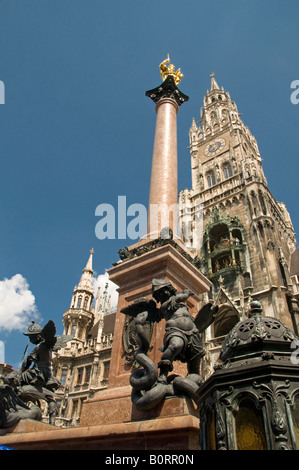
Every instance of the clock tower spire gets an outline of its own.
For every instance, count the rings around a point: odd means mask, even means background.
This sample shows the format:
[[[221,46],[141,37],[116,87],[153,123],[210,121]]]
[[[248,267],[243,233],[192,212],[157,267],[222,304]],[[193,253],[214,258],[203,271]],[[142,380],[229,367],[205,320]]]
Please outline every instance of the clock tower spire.
[[[184,226],[195,226],[195,214],[202,210],[203,230],[201,241],[196,247],[193,240],[201,238],[195,233],[191,233],[192,246],[202,263],[202,272],[213,282],[213,295],[218,296],[224,293],[234,307],[226,312],[226,318],[219,319],[219,327],[215,321],[212,337],[227,334],[232,325],[241,316],[246,315],[251,299],[260,301],[267,315],[276,317],[281,319],[298,333],[298,327],[295,313],[289,309],[290,302],[291,280],[289,270],[291,254],[295,248],[295,236],[290,217],[284,204],[276,201],[269,189],[263,170],[260,152],[255,138],[241,119],[236,103],[231,98],[229,93],[219,86],[215,78],[215,74],[211,74],[211,86],[204,97],[200,122],[193,119],[189,133],[191,162],[192,189],[180,192],[180,203],[183,207],[183,200],[190,201],[191,211],[181,216],[181,231],[184,235]],[[186,242],[190,243],[190,233],[186,234]],[[192,213],[194,220],[188,220]],[[226,323],[227,329],[220,327]]]
[[[255,138],[244,124],[240,117],[236,103],[231,99],[230,94],[217,84],[215,77],[215,73],[211,73],[211,85],[204,98],[204,105],[201,109],[201,119],[198,126],[194,119],[189,133],[192,168],[192,187],[195,192],[200,192],[213,186],[222,180],[223,175],[225,179],[241,172],[253,172],[260,177],[263,182],[267,184],[265,177],[264,177],[259,149]]]

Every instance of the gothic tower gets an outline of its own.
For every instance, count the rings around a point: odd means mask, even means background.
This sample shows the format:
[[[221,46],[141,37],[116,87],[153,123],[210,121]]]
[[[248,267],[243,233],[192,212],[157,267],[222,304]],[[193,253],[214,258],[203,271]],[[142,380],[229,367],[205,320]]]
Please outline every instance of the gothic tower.
[[[90,256],[84,269],[78,286],[75,286],[72,297],[70,308],[64,312],[63,318],[64,328],[65,326],[64,334],[71,335],[75,338],[84,341],[86,338],[87,333],[94,321],[92,309],[92,304],[94,296],[94,289],[92,283],[93,272],[92,265],[92,259],[94,252],[93,248],[90,252]]]
[[[199,126],[193,118],[189,134],[191,159],[192,189],[181,191],[180,196],[181,224],[183,237],[196,251],[201,260],[201,270],[213,283],[212,293],[213,299],[220,296],[229,306],[225,315],[214,324],[211,338],[220,337],[226,334],[240,317],[246,316],[250,300],[259,299],[266,315],[279,318],[298,333],[298,321],[295,316],[294,303],[290,302],[292,295],[292,283],[289,270],[291,255],[295,248],[295,235],[290,216],[284,204],[276,201],[269,189],[262,167],[262,160],[256,140],[241,119],[236,105],[231,99],[229,93],[219,87],[212,73],[210,89],[205,95]],[[202,216],[202,233],[199,237],[195,229],[195,219],[200,212]],[[200,243],[191,245],[196,236]]]

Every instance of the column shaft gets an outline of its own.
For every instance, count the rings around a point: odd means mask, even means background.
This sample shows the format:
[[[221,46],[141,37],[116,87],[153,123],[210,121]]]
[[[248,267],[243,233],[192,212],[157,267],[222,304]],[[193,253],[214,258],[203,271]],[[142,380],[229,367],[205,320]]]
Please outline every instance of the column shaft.
[[[151,234],[156,231],[160,232],[163,227],[168,226],[176,233],[177,215],[176,213],[177,209],[178,185],[177,178],[177,122],[176,117],[178,110],[178,105],[173,99],[166,97],[160,100],[156,106],[156,114],[157,112],[155,135],[152,163],[148,216],[148,233]]]

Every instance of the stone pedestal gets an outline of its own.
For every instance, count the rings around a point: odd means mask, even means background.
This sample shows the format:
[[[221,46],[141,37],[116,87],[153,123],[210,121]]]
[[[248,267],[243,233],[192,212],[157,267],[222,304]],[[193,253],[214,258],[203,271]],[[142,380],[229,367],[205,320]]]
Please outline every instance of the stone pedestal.
[[[4,437],[2,436],[6,436],[12,434],[10,433],[19,434],[32,433],[50,430],[56,430],[55,426],[38,421],[30,419],[26,419],[20,421],[15,425],[11,427],[0,429],[1,442],[0,442],[2,445]]]
[[[199,417],[198,411],[191,399],[184,397],[168,397],[160,403],[150,410],[144,411],[136,409],[131,401],[131,386],[110,389],[101,392],[101,397],[97,396],[85,403],[84,414],[82,413],[81,426],[94,425],[101,423],[107,423],[107,414],[110,423],[117,424],[138,421],[145,421],[155,419],[163,419],[172,416],[190,416]],[[101,405],[99,405],[99,399],[100,397]]]
[[[123,345],[123,334],[126,317],[120,310],[141,297],[152,298],[152,278],[166,278],[177,290],[190,289],[196,294],[188,299],[188,307],[191,314],[196,315],[201,307],[202,301],[202,294],[210,289],[211,284],[190,261],[184,255],[183,249],[178,251],[171,243],[150,250],[151,244],[146,240],[137,243],[138,248],[146,248],[144,254],[132,258],[120,263],[109,271],[109,278],[118,285],[119,297],[118,307],[116,318],[108,387],[105,391],[98,392],[90,399],[83,403],[81,415],[81,426],[95,426],[103,423],[124,426],[138,421],[142,422],[145,430],[147,425],[152,429],[152,437],[155,426],[154,421],[158,419],[168,420],[171,416],[176,416],[176,420],[172,421],[172,427],[168,429],[166,434],[173,440],[179,431],[182,422],[186,423],[186,417],[190,417],[191,427],[186,436],[190,434],[194,437],[199,427],[199,422],[196,411],[191,401],[184,398],[176,398],[166,399],[154,409],[146,411],[138,411],[131,402],[131,387],[128,382],[132,369],[126,362],[126,357]],[[161,322],[154,325],[150,350],[148,355],[157,365],[162,355],[159,349],[163,342],[165,322]],[[175,361],[173,372],[183,376],[187,374],[186,365]],[[153,440],[158,449],[167,448],[165,442],[161,448],[160,440],[157,436]],[[184,444],[182,448],[189,449],[189,444],[183,439]],[[192,449],[195,444],[192,437]],[[198,447],[198,435],[196,443]]]
[[[118,285],[119,298],[115,326],[109,378],[108,388],[116,387],[129,384],[128,380],[131,373],[131,368],[127,366],[123,348],[123,331],[125,319],[125,315],[121,313],[121,309],[141,297],[152,298],[152,278],[165,278],[171,282],[176,289],[181,290],[186,288],[193,291],[194,295],[187,300],[190,314],[196,315],[201,305],[201,294],[208,291],[211,285],[210,281],[201,274],[199,270],[170,244],[156,248],[122,263],[109,270],[109,279]],[[161,357],[161,353],[159,349],[162,346],[165,327],[165,322],[162,321],[154,325],[154,329],[152,337],[151,349],[148,355],[157,365]],[[149,247],[144,242],[144,247]],[[175,372],[180,373],[176,368]]]
[[[198,418],[190,414],[177,415],[173,415],[159,419],[154,419],[143,421],[133,421],[125,423],[109,424],[100,423],[96,425],[70,428],[56,428],[49,430],[29,431],[32,422],[24,421],[23,425],[28,428],[27,432],[19,432],[18,428],[13,432],[1,437],[1,444],[16,450],[96,450],[113,451],[117,457],[121,451],[168,450],[166,451],[198,450],[198,444],[199,422]]]

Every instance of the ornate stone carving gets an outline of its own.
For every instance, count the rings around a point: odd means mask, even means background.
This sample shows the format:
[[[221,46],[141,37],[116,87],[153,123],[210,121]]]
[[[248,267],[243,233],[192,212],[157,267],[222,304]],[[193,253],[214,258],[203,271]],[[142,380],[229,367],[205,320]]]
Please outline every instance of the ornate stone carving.
[[[140,256],[146,253],[162,246],[168,245],[168,244],[172,246],[194,266],[199,269],[201,266],[201,259],[197,256],[193,257],[183,249],[179,244],[174,241],[172,233],[168,231],[171,229],[165,228],[161,231],[159,239],[152,240],[148,243],[139,247],[130,250],[126,247],[119,250],[120,259],[123,262],[130,260],[138,256]],[[112,266],[117,266],[119,262],[114,262]]]
[[[251,304],[250,318],[238,323],[229,333],[224,342],[221,354],[220,359],[224,359],[234,347],[250,343],[264,340],[265,341],[273,341],[292,342],[295,337],[294,333],[280,320],[269,317],[265,317],[261,316],[262,311],[261,304],[257,301],[253,301]]]
[[[261,401],[267,398],[270,400],[271,406],[271,424],[273,431],[275,435],[275,450],[288,450],[290,449],[287,443],[288,439],[286,435],[287,433],[287,426],[284,414],[282,410],[282,406],[279,402],[282,395],[283,395],[287,398],[289,398],[287,391],[290,386],[290,382],[286,379],[283,384],[278,384],[272,381],[268,384],[263,383],[259,384],[255,381],[253,383],[253,388],[262,390],[259,396],[259,400]]]
[[[173,76],[169,75],[162,84],[158,87],[154,89],[150,90],[146,92],[146,96],[152,99],[156,103],[163,98],[170,98],[174,100],[179,107],[185,102],[189,101],[189,97],[180,91],[177,87],[174,80]]]

